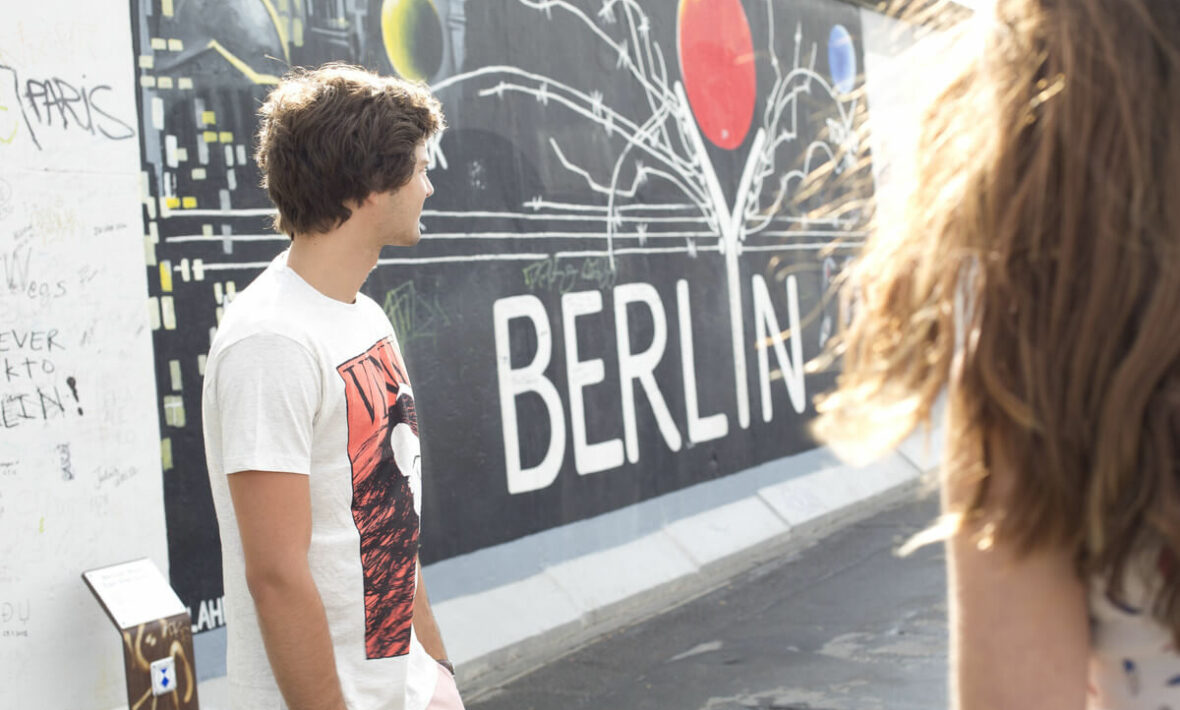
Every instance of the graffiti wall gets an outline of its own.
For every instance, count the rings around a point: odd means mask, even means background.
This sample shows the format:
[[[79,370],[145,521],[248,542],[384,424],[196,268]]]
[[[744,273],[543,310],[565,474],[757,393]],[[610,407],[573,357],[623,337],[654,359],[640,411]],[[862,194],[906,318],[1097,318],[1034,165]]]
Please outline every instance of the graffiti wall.
[[[167,571],[150,333],[144,308],[143,235],[139,204],[141,181],[130,30],[125,4],[108,2],[80,5],[64,0],[4,5],[0,22],[0,682],[0,705],[7,707],[110,707],[125,697],[119,636],[81,581],[82,570],[147,556]]]
[[[873,168],[862,159],[865,63],[888,58],[866,53],[862,11],[839,0],[100,0],[87,4],[47,0],[6,9],[0,29],[0,667],[4,699],[32,706],[111,708],[125,696],[118,637],[78,577],[86,569],[146,556],[167,572],[201,633],[224,625],[218,537],[204,465],[199,401],[205,354],[224,308],[288,242],[269,228],[272,215],[251,157],[256,108],[288,67],[341,60],[429,82],[443,102],[450,127],[429,149],[436,192],[423,213],[424,239],[416,248],[387,251],[365,286],[397,328],[417,390],[424,460],[423,559],[434,563],[594,516],[809,449],[810,400],[831,378],[803,373],[840,318],[829,285],[864,238],[863,208],[874,197]],[[904,103],[878,85],[874,101]]]
[[[430,148],[435,192],[423,213],[424,239],[416,248],[386,252],[364,289],[383,306],[400,335],[419,398],[424,464],[424,561],[440,560],[615,509],[809,448],[810,398],[829,381],[802,371],[833,330],[837,307],[825,298],[831,280],[864,236],[860,212],[818,209],[872,197],[872,178],[858,161],[863,55],[859,10],[832,0],[681,0],[677,2],[522,0],[132,0],[131,16],[140,114],[132,124],[142,148],[150,307],[172,581],[202,630],[221,624],[218,542],[203,462],[198,387],[210,338],[226,305],[288,242],[269,228],[270,211],[250,155],[256,108],[287,67],[341,60],[429,82],[442,100],[451,126]],[[834,184],[856,169],[863,177]]]

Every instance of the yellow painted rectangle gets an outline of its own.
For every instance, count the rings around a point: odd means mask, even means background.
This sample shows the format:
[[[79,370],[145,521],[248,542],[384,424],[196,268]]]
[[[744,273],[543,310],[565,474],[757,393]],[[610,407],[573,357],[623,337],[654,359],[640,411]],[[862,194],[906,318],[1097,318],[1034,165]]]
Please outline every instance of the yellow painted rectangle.
[[[233,143],[233,132],[219,132],[219,138],[220,142],[225,143]]]
[[[206,143],[216,143],[218,140],[218,136],[217,132],[213,131],[204,131],[203,134],[203,138]]]
[[[182,205],[184,209],[192,209],[197,207],[197,198],[194,196],[185,196],[182,201]]]
[[[189,90],[193,89],[193,79],[186,77],[180,77],[177,84],[179,90]]]
[[[174,14],[173,0],[161,0],[161,9],[163,17],[172,17]]]
[[[165,205],[170,209],[174,209],[179,208],[180,204],[180,199],[177,197],[166,197],[165,200]]]
[[[173,467],[173,460],[171,439],[167,437],[161,439],[161,460],[163,471],[170,471]]]
[[[170,51],[178,52],[183,51],[183,41],[179,39],[174,38],[170,38],[167,42],[169,52]]]
[[[164,90],[173,88],[173,78],[164,76],[158,78],[157,83],[157,88]]]
[[[202,123],[206,125],[212,125],[216,123],[216,115],[215,111],[210,110],[202,111],[201,117]]]
[[[140,86],[147,88],[151,88],[155,87],[156,81],[155,77],[150,75],[144,75],[140,77]]]
[[[153,50],[167,50],[167,42],[164,38],[160,38],[151,38],[150,45]]]
[[[170,292],[173,290],[172,281],[172,266],[170,260],[162,260],[159,264],[160,287],[162,292]]]
[[[147,70],[154,68],[154,57],[151,55],[142,55],[138,57],[138,67]]]

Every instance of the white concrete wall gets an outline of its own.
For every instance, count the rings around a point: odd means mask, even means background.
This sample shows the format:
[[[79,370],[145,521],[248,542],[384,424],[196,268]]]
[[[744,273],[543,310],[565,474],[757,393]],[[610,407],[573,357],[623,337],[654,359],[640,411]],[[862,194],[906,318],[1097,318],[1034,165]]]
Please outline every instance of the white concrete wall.
[[[0,684],[0,706],[16,708],[99,708],[126,700],[120,637],[79,577],[85,569],[147,556],[166,572],[161,467],[144,265],[144,242],[129,7],[124,0],[5,2],[0,25]]]

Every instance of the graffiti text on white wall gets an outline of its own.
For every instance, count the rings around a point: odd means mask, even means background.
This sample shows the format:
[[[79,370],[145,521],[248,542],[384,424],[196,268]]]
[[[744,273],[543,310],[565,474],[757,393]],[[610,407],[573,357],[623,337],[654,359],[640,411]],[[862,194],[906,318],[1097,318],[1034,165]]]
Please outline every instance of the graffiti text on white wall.
[[[37,148],[43,150],[40,138],[50,130],[77,131],[111,140],[125,140],[136,136],[135,129],[127,122],[115,116],[105,108],[113,90],[110,85],[103,83],[87,85],[84,75],[80,81],[69,81],[60,77],[23,78],[15,67],[0,64],[0,145],[14,143],[22,126],[27,130],[29,138]]]

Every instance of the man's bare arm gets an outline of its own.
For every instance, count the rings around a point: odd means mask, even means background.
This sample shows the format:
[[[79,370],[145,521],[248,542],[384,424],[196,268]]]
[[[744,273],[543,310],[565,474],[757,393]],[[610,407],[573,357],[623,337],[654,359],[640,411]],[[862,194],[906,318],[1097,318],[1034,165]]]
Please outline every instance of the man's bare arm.
[[[431,608],[419,562],[417,578],[417,590],[414,601],[413,624],[415,632],[420,642],[429,655],[437,660],[446,661],[448,658],[442,638]]]
[[[282,696],[291,710],[345,710],[324,608],[308,566],[307,555],[311,533],[311,512],[308,476],[298,474],[262,471],[245,471],[228,475],[228,480],[242,541],[247,583],[255,605],[268,658]]]

